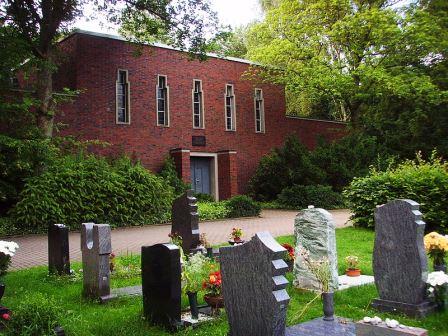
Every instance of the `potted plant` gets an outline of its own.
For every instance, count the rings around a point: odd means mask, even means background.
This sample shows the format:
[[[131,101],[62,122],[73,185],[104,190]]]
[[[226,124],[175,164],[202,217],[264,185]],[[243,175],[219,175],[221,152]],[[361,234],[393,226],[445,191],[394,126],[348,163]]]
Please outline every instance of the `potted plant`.
[[[202,288],[207,292],[204,296],[205,302],[211,307],[213,312],[217,312],[219,308],[224,308],[224,301],[222,295],[222,281],[221,274],[220,270],[210,273],[206,281],[204,281]]]
[[[280,245],[285,248],[287,251],[286,258],[285,256],[285,261],[288,266],[288,270],[290,273],[293,269],[295,257],[294,247],[291,245],[287,243],[282,244]]]
[[[437,306],[440,311],[444,311],[446,309],[448,296],[447,286],[448,284],[448,275],[441,271],[437,271],[429,274],[427,280],[429,297],[433,299]]]
[[[237,228],[235,226],[232,230],[231,235],[231,239],[230,243],[234,242],[232,243],[236,244],[243,243],[244,241],[240,238],[243,236],[243,232],[241,228]]]
[[[445,259],[447,255],[448,249],[448,237],[440,234],[436,232],[431,232],[424,237],[424,242],[425,248],[428,253],[433,261],[433,265],[434,271],[440,271],[447,272],[447,266],[445,262]]]
[[[328,258],[324,258],[317,260],[313,260],[310,256],[309,252],[303,247],[299,247],[299,252],[302,257],[303,261],[307,266],[310,271],[315,277],[320,286],[319,291],[315,298],[306,306],[302,314],[313,301],[319,297],[321,297],[323,302],[324,321],[334,321],[334,293],[330,287],[331,278],[331,274],[330,263]]]
[[[184,262],[182,274],[183,290],[187,295],[189,300],[192,318],[194,319],[198,319],[199,315],[197,303],[197,292],[201,290],[203,283],[206,278],[208,274],[208,268],[209,262],[208,258],[201,253],[197,253],[192,255]]]
[[[346,275],[352,277],[356,277],[361,275],[361,270],[358,268],[359,264],[359,257],[350,255],[345,258],[345,262],[347,263]]]
[[[208,242],[207,237],[205,233],[201,233],[203,234],[200,234],[200,244],[206,249],[207,253],[207,257],[212,259],[213,257],[213,249],[210,243]]]

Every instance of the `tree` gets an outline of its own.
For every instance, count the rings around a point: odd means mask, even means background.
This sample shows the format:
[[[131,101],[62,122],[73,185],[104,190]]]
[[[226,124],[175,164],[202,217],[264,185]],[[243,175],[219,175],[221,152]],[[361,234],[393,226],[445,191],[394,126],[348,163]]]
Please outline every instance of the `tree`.
[[[277,6],[268,6],[265,20],[252,28],[249,33],[248,42],[248,54],[251,59],[272,67],[261,74],[264,79],[284,84],[288,92],[302,96],[308,106],[313,110],[325,109],[330,118],[342,120],[351,120],[355,127],[362,126],[363,116],[386,106],[392,101],[418,101],[427,106],[439,106],[447,101],[447,91],[428,74],[428,67],[436,64],[446,48],[447,32],[424,7],[410,4],[405,7],[396,7],[397,1],[379,0],[346,0],[338,1],[316,0],[280,0]]]
[[[210,51],[218,54],[223,56],[230,57],[245,58],[247,54],[247,45],[246,39],[247,33],[251,25],[248,25],[235,28],[228,31],[225,31],[218,35],[210,46]]]
[[[75,19],[84,15],[87,6],[95,6],[97,10],[105,14],[109,20],[123,27],[129,37],[139,41],[143,40],[152,42],[161,36],[175,46],[203,58],[206,50],[208,41],[206,37],[212,27],[217,27],[216,15],[211,11],[208,0],[181,0],[177,1],[129,0],[0,0],[0,21],[16,32],[17,36],[26,46],[31,56],[27,63],[32,64],[34,68],[33,85],[35,102],[34,111],[36,124],[44,136],[51,137],[52,133],[57,100],[53,88],[52,75],[57,69],[60,54],[57,47],[57,42],[60,37],[68,32],[68,28]]]

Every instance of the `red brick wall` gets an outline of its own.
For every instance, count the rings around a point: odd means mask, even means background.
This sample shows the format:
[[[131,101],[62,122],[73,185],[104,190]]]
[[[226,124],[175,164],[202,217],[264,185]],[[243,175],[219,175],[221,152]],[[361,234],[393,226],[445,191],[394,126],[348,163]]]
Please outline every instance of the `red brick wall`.
[[[237,152],[235,156],[237,175],[234,187],[242,194],[261,157],[273,148],[281,145],[288,134],[295,133],[309,149],[315,147],[317,135],[321,135],[330,140],[340,137],[346,125],[342,124],[290,118],[285,117],[285,105],[284,90],[281,86],[254,83],[240,78],[250,65],[244,63],[212,58],[205,62],[191,61],[181,52],[162,48],[145,46],[136,50],[136,45],[117,40],[77,33],[61,44],[69,44],[74,56],[67,61],[70,68],[64,68],[64,74],[70,73],[70,83],[83,92],[74,103],[65,105],[58,120],[69,125],[61,131],[62,135],[75,134],[84,139],[98,139],[112,143],[110,147],[100,151],[107,153],[125,152],[136,155],[148,169],[158,171],[170,150],[176,148],[192,149],[190,151],[216,153],[224,150],[233,150]],[[117,125],[115,121],[115,85],[118,69],[127,69],[129,74],[130,89],[131,125]],[[156,111],[155,88],[158,74],[167,75],[170,92],[170,127],[157,127],[156,122]],[[192,129],[192,94],[193,78],[202,80],[204,99],[205,129]],[[234,84],[236,99],[236,132],[225,131],[224,108],[224,95],[226,83]],[[265,120],[266,130],[264,134],[255,133],[254,97],[254,87],[262,88],[265,101]],[[202,135],[206,137],[206,147],[192,147],[192,135]],[[141,52],[140,56],[135,55],[137,50]]]

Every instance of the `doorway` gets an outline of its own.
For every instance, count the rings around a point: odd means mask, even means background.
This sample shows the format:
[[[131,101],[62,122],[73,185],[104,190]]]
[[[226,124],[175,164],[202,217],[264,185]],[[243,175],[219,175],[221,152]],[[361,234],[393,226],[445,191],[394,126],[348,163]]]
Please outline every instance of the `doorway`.
[[[211,166],[212,158],[206,157],[190,157],[191,180],[192,188],[195,193],[200,193],[205,194],[212,195],[211,180]]]

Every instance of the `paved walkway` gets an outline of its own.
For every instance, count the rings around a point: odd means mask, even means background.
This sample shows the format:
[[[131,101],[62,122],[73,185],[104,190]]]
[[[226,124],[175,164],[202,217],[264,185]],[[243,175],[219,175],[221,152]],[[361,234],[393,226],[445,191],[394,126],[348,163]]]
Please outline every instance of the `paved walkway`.
[[[205,232],[210,243],[215,244],[226,242],[233,227],[241,227],[246,238],[251,236],[260,231],[269,231],[274,237],[293,234],[294,218],[298,211],[270,210],[264,210],[259,218],[254,218],[232,219],[216,221],[200,222],[200,231]],[[117,229],[112,231],[112,242],[113,252],[119,255],[129,252],[140,254],[141,246],[167,242],[171,226],[169,225],[154,225],[152,226],[124,228]],[[47,235],[30,235],[28,236],[10,238],[9,240],[13,240],[18,243],[20,247],[17,253],[12,259],[12,269],[20,269],[34,266],[47,264],[48,259],[47,250]],[[70,233],[70,257],[72,261],[81,260],[80,241],[80,234],[76,232]],[[348,225],[350,213],[346,210],[331,210],[338,228]]]

